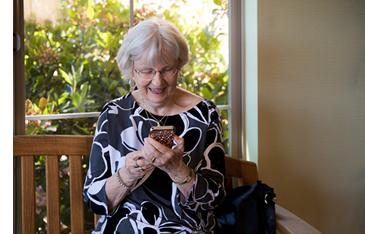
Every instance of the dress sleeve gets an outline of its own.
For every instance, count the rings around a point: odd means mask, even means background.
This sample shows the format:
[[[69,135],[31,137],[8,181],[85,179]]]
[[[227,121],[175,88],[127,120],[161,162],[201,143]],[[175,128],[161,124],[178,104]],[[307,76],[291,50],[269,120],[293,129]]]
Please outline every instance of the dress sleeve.
[[[88,206],[92,209],[94,213],[104,215],[109,215],[108,213],[107,198],[105,189],[106,179],[111,176],[109,144],[109,124],[107,116],[108,112],[108,108],[104,106],[103,110],[98,119],[95,133],[91,149],[89,160],[89,166],[85,180],[83,192],[84,200]]]
[[[193,187],[187,199],[182,199],[181,205],[188,209],[198,211],[196,210],[206,211],[213,210],[222,201],[225,196],[224,180],[225,168],[224,159],[225,155],[223,142],[222,127],[219,114],[214,105],[209,117],[210,120],[206,135],[203,156],[199,168],[195,169],[196,177]]]

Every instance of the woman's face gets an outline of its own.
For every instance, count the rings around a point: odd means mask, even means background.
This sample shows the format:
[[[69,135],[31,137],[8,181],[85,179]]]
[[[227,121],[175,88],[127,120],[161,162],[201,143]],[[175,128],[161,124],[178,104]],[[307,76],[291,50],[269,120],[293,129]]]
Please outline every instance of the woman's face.
[[[174,63],[170,64],[165,63],[161,61],[157,61],[154,66],[149,65],[144,59],[134,61],[133,74],[133,78],[142,97],[141,98],[145,105],[151,106],[153,108],[166,107],[174,100],[174,96],[177,84],[177,77],[178,71]]]

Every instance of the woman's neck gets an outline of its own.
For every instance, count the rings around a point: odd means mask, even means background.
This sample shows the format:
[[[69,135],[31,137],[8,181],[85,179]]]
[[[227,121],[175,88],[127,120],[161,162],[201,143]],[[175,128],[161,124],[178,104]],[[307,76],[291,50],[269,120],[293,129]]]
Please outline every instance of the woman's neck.
[[[141,106],[146,110],[151,113],[158,116],[164,116],[171,115],[174,111],[172,105],[173,107],[173,104],[169,105],[165,104],[166,105],[151,105],[147,103],[141,103],[143,104],[139,106]]]
[[[143,96],[139,94],[138,90],[132,92],[132,94],[135,100],[139,105],[140,106],[147,111],[155,115],[160,116],[172,115],[178,113],[178,107],[175,103],[173,98],[170,99],[169,102],[158,104],[148,102]]]

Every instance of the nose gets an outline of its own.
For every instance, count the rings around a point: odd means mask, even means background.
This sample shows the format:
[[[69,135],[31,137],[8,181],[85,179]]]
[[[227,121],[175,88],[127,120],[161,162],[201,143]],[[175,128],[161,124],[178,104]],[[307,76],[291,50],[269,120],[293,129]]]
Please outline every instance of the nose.
[[[152,84],[158,86],[162,85],[164,81],[160,71],[156,71],[156,72],[151,81]]]

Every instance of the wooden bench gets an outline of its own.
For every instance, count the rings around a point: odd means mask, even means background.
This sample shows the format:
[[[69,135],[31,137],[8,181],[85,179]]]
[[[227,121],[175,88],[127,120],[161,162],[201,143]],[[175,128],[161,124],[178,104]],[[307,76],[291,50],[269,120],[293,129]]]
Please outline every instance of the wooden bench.
[[[92,140],[92,136],[56,135],[38,135],[36,136],[14,136],[13,143],[14,157],[20,157],[21,163],[21,189],[22,225],[21,229],[23,234],[36,233],[36,207],[35,174],[34,169],[35,157],[41,155],[45,157],[45,164],[47,223],[47,233],[61,233],[60,220],[60,201],[59,158],[62,155],[67,155],[69,161],[70,201],[71,233],[76,234],[81,234],[85,233],[85,223],[84,204],[82,194],[84,178],[82,171],[82,157],[89,155]],[[225,158],[226,169],[226,177],[227,187],[232,187],[234,183],[240,185],[254,183],[258,178],[258,174],[256,164],[248,161],[242,161],[228,157]],[[277,206],[277,228],[279,233],[319,233],[317,230],[284,208]]]

